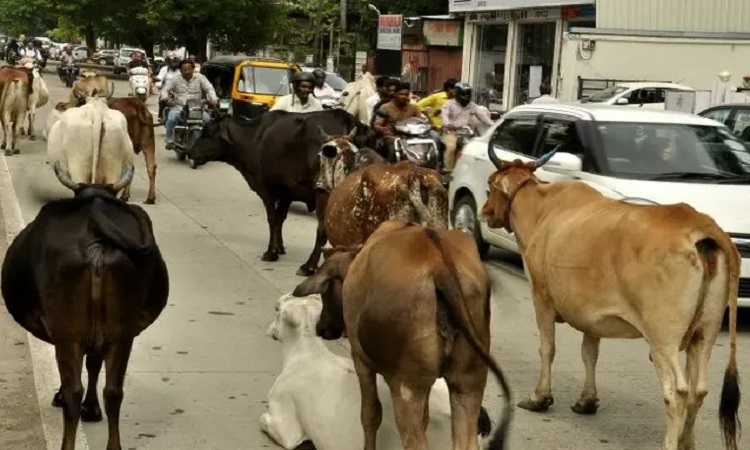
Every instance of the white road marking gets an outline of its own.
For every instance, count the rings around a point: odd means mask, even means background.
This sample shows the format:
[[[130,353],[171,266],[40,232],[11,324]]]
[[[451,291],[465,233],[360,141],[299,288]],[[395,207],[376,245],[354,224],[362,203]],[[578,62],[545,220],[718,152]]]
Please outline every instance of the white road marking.
[[[51,406],[52,399],[59,386],[60,380],[53,346],[39,340],[27,332],[35,385],[40,414],[47,450],[58,450],[62,439],[62,410]],[[0,205],[4,219],[8,246],[26,224],[22,215],[20,205],[12,184],[12,180],[5,155],[0,151]],[[82,430],[82,424],[78,425],[76,436],[76,449],[81,450],[89,450],[88,442]]]

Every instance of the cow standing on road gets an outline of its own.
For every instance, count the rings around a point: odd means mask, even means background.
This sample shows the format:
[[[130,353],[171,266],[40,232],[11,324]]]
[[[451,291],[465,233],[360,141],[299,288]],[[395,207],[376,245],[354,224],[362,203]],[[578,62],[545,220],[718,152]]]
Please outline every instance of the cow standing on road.
[[[381,373],[390,387],[396,420],[403,446],[407,450],[427,450],[425,430],[429,412],[427,405],[429,393],[437,378],[445,377],[450,393],[453,446],[454,450],[478,450],[477,425],[489,367],[501,385],[505,404],[503,417],[489,445],[488,450],[503,450],[511,418],[510,391],[501,370],[489,352],[490,336],[490,307],[491,285],[471,237],[460,231],[424,228],[401,221],[390,221],[382,224],[360,249],[335,248],[318,272],[295,288],[293,295],[304,296],[324,293],[335,279],[343,282],[342,294],[325,298],[321,318],[316,327],[317,334],[325,339],[339,339],[346,330],[351,347],[351,353],[359,380],[362,399],[361,420],[365,437],[365,450],[375,450],[377,432],[382,420],[382,408],[377,394],[376,375]]]
[[[500,161],[490,142],[487,153],[498,170],[489,176],[489,196],[481,211],[491,228],[504,228],[516,235],[531,288],[540,336],[541,372],[535,393],[517,406],[532,411],[546,411],[554,402],[551,390],[551,371],[555,350],[555,323],[567,323],[584,334],[581,351],[586,373],[583,389],[573,411],[580,414],[593,414],[599,409],[595,373],[601,338],[644,338],[650,346],[650,354],[662,386],[668,422],[662,450],[695,450],[694,426],[698,412],[708,391],[708,365],[712,348],[718,336],[725,311],[729,305],[730,359],[725,375],[719,410],[720,423],[727,450],[737,450],[739,391],[736,355],[736,330],[740,256],[729,236],[708,216],[683,203],[672,205],[637,205],[608,198],[584,183],[576,181],[548,184],[540,182],[533,173],[553,156],[555,149],[535,162]],[[679,363],[680,351],[687,351],[686,375]]]
[[[34,126],[37,110],[47,104],[49,97],[49,92],[46,83],[39,73],[39,69],[35,67],[32,69],[33,79],[33,88],[28,101],[28,107],[26,115],[26,121],[28,124],[26,132],[30,140],[35,140],[36,138]]]
[[[0,82],[2,89],[0,96],[0,122],[3,128],[4,135],[1,148],[5,150],[7,156],[20,153],[19,144],[20,137],[28,106],[30,96],[33,92],[33,75],[31,70],[24,68],[10,68],[0,71]]]
[[[55,402],[63,408],[64,427],[62,450],[74,450],[76,430],[80,419],[87,421],[101,421],[102,415],[97,393],[97,381],[103,362],[106,368],[106,383],[103,394],[109,429],[108,450],[121,450],[119,422],[124,380],[134,338],[151,325],[165,307],[169,291],[168,271],[154,237],[152,224],[144,209],[116,200],[109,191],[98,186],[80,188],[75,198],[55,201],[44,205],[35,219],[25,227],[9,246],[2,267],[2,294],[8,310],[15,321],[37,338],[54,345],[62,385]],[[85,399],[81,378],[84,355],[89,378]]]

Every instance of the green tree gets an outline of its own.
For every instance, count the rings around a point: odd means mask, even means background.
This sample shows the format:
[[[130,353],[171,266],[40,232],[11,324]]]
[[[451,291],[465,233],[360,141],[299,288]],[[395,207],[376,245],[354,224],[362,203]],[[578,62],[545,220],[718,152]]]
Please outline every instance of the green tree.
[[[4,33],[16,36],[23,34],[27,36],[41,36],[46,35],[46,31],[53,28],[57,25],[57,17],[50,8],[37,5],[35,1],[19,0],[0,0],[0,29]]]

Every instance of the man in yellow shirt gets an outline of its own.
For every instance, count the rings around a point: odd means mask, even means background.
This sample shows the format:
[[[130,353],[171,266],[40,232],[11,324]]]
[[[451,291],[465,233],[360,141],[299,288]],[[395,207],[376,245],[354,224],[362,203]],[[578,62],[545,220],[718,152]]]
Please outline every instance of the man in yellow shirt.
[[[444,83],[442,91],[430,95],[424,98],[417,103],[419,108],[423,113],[426,108],[431,108],[429,115],[432,124],[439,130],[442,126],[442,120],[440,117],[440,113],[444,104],[449,100],[453,98],[455,94],[455,85],[459,81],[453,78],[449,78]]]

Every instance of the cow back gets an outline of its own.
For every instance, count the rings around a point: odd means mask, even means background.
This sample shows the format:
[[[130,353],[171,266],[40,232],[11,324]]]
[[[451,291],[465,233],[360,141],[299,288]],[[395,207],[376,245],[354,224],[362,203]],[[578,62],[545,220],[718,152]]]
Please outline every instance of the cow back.
[[[153,118],[146,105],[140,100],[136,98],[113,98],[108,101],[109,107],[122,113],[127,122],[127,126],[128,134],[133,145],[134,154],[138,154],[143,150],[149,148],[155,148],[155,137],[153,127],[146,125],[153,122]]]

